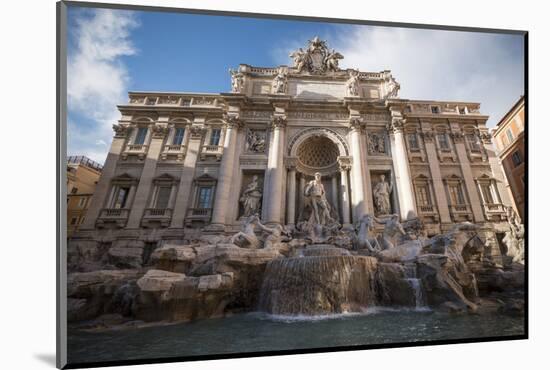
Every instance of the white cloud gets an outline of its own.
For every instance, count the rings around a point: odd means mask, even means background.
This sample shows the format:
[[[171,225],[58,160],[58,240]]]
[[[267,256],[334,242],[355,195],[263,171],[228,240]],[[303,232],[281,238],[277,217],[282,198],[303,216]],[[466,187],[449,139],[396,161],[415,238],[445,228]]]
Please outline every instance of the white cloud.
[[[69,150],[73,154],[84,154],[100,162],[104,161],[112,135],[111,126],[121,117],[115,105],[126,100],[127,87],[129,83],[129,76],[121,57],[133,55],[138,53],[131,40],[131,31],[139,25],[135,16],[132,12],[106,9],[96,9],[90,12],[83,12],[78,14],[75,20],[74,34],[69,36],[74,37],[75,49],[68,57],[67,76],[68,107],[70,113],[75,113],[93,123],[93,127],[88,127],[80,122],[75,122],[68,127],[70,139]]]

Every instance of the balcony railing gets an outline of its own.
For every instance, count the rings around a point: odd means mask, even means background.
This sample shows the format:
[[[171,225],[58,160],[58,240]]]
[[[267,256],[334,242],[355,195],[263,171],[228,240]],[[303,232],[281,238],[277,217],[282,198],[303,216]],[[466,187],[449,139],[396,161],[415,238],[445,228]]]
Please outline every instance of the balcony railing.
[[[419,209],[422,214],[428,214],[435,213],[433,205],[421,205],[420,204]]]
[[[223,153],[223,146],[217,145],[205,145],[202,147],[201,154],[201,158],[205,159],[203,158],[210,156],[215,157],[218,159],[220,159]]]
[[[188,216],[208,217],[210,217],[212,209],[210,208],[190,208],[188,212]]]
[[[505,210],[503,205],[498,203],[488,203],[484,204],[485,211],[488,213],[505,213]]]
[[[123,159],[128,159],[126,158],[130,155],[136,155],[141,159],[143,159],[148,149],[148,145],[142,144],[128,144],[125,150],[122,154]]]
[[[144,218],[145,217],[152,217],[150,218],[158,217],[162,218],[167,217],[171,217],[172,213],[172,209],[166,208],[149,208],[145,210]]]
[[[455,205],[450,205],[451,214],[452,213],[469,213],[470,211],[469,205],[465,204],[459,204]]]
[[[206,224],[210,222],[212,214],[212,208],[189,208],[187,211],[187,215],[185,221],[186,226],[191,226],[194,224],[198,223],[202,224]]]
[[[161,227],[168,227],[172,218],[172,209],[168,208],[146,208],[142,220],[142,226],[146,227],[151,226],[154,224],[159,225],[159,222]]]
[[[99,228],[103,227],[107,223],[111,223],[115,224],[119,227],[125,227],[129,214],[130,209],[122,208],[105,208],[101,210],[101,211],[96,223]]]
[[[164,161],[165,160],[169,158],[175,158],[178,160],[182,160],[184,156],[185,150],[186,149],[185,145],[175,144],[164,145],[163,152],[161,153],[161,157]]]

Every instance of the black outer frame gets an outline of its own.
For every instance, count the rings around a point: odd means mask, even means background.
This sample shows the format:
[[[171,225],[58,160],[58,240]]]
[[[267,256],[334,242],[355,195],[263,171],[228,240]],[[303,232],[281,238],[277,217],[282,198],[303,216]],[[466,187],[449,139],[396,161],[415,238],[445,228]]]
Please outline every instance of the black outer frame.
[[[57,188],[56,193],[57,207],[56,211],[57,221],[56,278],[57,305],[56,316],[56,366],[60,369],[68,369],[147,364],[168,363],[187,361],[195,361],[317,353],[405,347],[502,341],[528,339],[529,326],[528,315],[529,300],[528,295],[529,260],[528,255],[529,226],[528,222],[529,198],[528,160],[529,156],[528,137],[529,128],[528,67],[528,31],[424,24],[359,20],[262,13],[236,12],[213,10],[117,4],[71,1],[61,1],[56,4],[57,57],[56,70],[57,79],[56,120],[57,124],[56,163]],[[66,287],[67,282],[66,199],[67,194],[66,183],[67,76],[67,6],[76,6],[80,7],[195,14],[206,15],[277,19],[304,21],[367,25],[485,33],[518,34],[524,36],[524,85],[525,115],[524,136],[526,150],[524,154],[526,179],[525,186],[525,210],[524,215],[525,237],[525,296],[524,335],[458,339],[380,344],[287,350],[251,352],[159,358],[79,363],[67,363],[67,310]]]

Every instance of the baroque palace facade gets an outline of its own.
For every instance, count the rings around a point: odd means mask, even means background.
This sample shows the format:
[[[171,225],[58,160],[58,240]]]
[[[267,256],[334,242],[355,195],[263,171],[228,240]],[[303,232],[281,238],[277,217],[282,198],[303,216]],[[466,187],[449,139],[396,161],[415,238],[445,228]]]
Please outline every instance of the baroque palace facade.
[[[457,222],[468,221],[479,225],[496,244],[507,227],[506,207],[510,204],[499,165],[486,124],[488,116],[480,114],[480,103],[408,100],[397,97],[400,86],[389,71],[367,72],[339,69],[338,62],[344,56],[329,49],[324,41],[314,38],[306,47],[291,54],[293,65],[267,68],[241,64],[231,75],[231,92],[216,94],[158,92],[129,92],[129,103],[118,106],[122,116],[114,128],[113,141],[85,221],[70,243],[102,243],[109,247],[137,248],[169,240],[191,240],[193,235],[239,231],[245,216],[258,213],[263,223],[284,225],[291,229],[304,220],[304,190],[317,172],[321,175],[331,216],[346,228],[352,226],[365,214],[398,214],[402,221],[419,217],[428,236],[447,231]]]

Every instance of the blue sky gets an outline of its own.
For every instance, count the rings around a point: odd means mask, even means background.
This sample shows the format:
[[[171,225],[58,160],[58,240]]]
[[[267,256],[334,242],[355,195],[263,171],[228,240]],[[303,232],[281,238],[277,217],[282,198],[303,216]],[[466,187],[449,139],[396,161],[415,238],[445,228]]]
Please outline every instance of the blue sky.
[[[491,116],[488,126],[494,126],[523,92],[523,36],[411,29],[263,19],[156,12],[136,12],[117,10],[101,10],[70,7],[68,15],[68,155],[82,154],[102,163],[106,156],[112,135],[111,126],[120,118],[115,105],[127,102],[127,91],[226,92],[230,87],[229,69],[244,63],[259,66],[271,66],[290,63],[289,52],[306,44],[308,40],[317,35],[343,54],[342,68],[358,68],[364,71],[391,70],[401,86],[400,98],[472,101],[480,102],[482,112]]]

